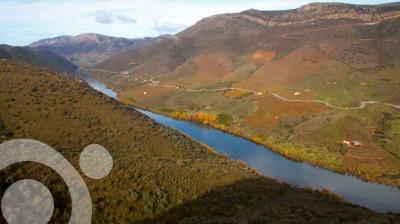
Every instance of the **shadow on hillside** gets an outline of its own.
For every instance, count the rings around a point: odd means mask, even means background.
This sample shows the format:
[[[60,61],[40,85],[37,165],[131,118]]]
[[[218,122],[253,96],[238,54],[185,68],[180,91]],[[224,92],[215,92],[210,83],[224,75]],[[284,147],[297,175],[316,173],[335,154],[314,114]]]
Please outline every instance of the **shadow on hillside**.
[[[281,184],[266,178],[261,177],[238,181],[231,185],[217,188],[193,200],[182,203],[182,204],[167,211],[150,220],[144,220],[140,223],[235,223],[344,223],[363,222],[368,223],[395,223],[400,217],[395,215],[384,215],[375,213],[363,208],[340,201],[332,195],[328,194],[323,194],[314,191],[294,188],[284,184]]]

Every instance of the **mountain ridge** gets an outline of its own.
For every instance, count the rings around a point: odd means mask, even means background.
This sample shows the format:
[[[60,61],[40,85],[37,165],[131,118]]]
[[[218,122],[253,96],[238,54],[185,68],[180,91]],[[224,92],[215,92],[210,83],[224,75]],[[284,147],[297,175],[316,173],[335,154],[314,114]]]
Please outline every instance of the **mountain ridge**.
[[[330,7],[334,7],[333,10],[338,6],[343,7],[350,7],[352,11],[353,8],[358,9],[358,7],[367,7],[369,20],[361,16],[359,20],[353,20],[358,17],[352,17],[352,14],[343,14],[345,17],[338,17],[345,20],[339,23],[351,24],[355,25],[361,21],[367,25],[377,25],[380,23],[392,20],[396,20],[400,15],[400,3],[396,2],[396,3],[377,5],[371,5],[363,6],[341,3],[313,3],[303,6],[298,9],[275,11],[247,10],[239,13],[219,14],[220,15],[211,16],[201,20],[192,26],[175,35],[177,37],[175,41],[182,39],[181,43],[186,41],[187,45],[193,45],[193,42],[199,42],[198,40],[192,41],[187,39],[195,35],[198,29],[203,32],[213,32],[207,28],[215,26],[211,29],[221,29],[226,25],[232,26],[228,29],[235,29],[236,33],[255,32],[259,32],[259,36],[266,35],[268,32],[261,27],[257,28],[252,26],[252,29],[257,31],[246,31],[249,29],[241,24],[248,22],[264,26],[271,29],[269,34],[275,35],[280,32],[279,28],[284,32],[290,33],[290,31],[284,31],[285,27],[291,26],[295,30],[300,30],[304,28],[311,29],[319,25],[328,26],[332,26],[339,25],[335,16],[335,14],[330,13]],[[330,15],[319,22],[323,24],[316,24],[314,19],[312,20],[298,21],[298,18],[302,16],[301,9],[308,11],[316,6],[327,10],[322,13]],[[374,13],[369,11],[380,11],[377,9],[382,9],[384,13],[394,13],[394,17],[379,16],[380,14],[372,16]],[[222,34],[222,38],[229,38],[229,36],[234,36],[233,31],[230,33],[221,30]],[[110,60],[107,60],[97,65],[101,67]],[[131,53],[121,52],[121,55],[127,56]],[[272,15],[265,18],[264,12]],[[377,22],[371,18],[378,18],[378,24]],[[234,23],[240,23],[236,28]],[[223,47],[225,43],[218,43]],[[171,43],[171,47],[172,49],[175,45]],[[231,46],[231,50],[235,48],[235,46]],[[329,24],[329,21],[334,22],[333,24]],[[200,45],[195,51],[202,47]],[[294,24],[291,20],[297,21]],[[312,12],[310,16],[315,16]],[[278,38],[280,36],[274,36],[274,38]],[[227,35],[223,36],[224,33],[228,33]],[[134,49],[129,51],[133,53]],[[284,14],[283,18],[280,14]],[[259,38],[256,42],[260,42]],[[322,21],[328,21],[327,23]],[[118,54],[114,56],[118,57]],[[206,36],[205,38],[210,38]]]
[[[72,62],[82,66],[86,66],[98,63],[106,59],[111,56],[124,50],[140,47],[147,43],[151,42],[152,38],[147,37],[143,38],[136,38],[132,39],[119,37],[115,37],[94,33],[86,33],[73,36],[67,35],[44,39],[34,42],[29,45],[31,47],[48,50],[60,55]]]
[[[400,186],[400,152],[396,147],[400,142],[397,126],[399,117],[396,109],[387,105],[400,105],[399,79],[400,65],[400,8],[398,3],[381,5],[363,6],[344,4],[317,4],[305,5],[298,9],[266,13],[256,10],[218,15],[205,18],[171,38],[160,40],[137,49],[122,52],[92,67],[94,76],[116,90],[121,100],[137,106],[172,116],[187,118],[196,117],[196,113],[207,113],[211,116],[230,116],[234,122],[226,130],[274,148],[278,152],[292,159],[306,161],[322,167],[356,175],[366,180]],[[369,105],[359,110],[341,110],[336,108],[358,108],[361,102],[382,102],[385,106]],[[355,149],[344,144],[350,138],[364,143]],[[215,122],[214,127],[224,127]],[[206,91],[184,91],[201,89]],[[225,91],[211,91],[215,89],[222,89]],[[326,105],[335,105],[335,109]],[[330,133],[331,128],[337,132]],[[388,126],[381,126],[382,122]]]

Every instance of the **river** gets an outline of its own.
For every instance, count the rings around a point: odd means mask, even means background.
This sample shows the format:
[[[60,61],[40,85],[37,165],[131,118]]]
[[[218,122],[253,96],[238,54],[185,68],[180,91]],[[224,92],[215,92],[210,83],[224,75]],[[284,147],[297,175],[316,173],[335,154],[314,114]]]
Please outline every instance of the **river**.
[[[368,183],[354,176],[341,174],[300,162],[293,161],[273,152],[268,148],[264,146],[256,144],[243,138],[232,135],[210,127],[193,122],[173,119],[162,115],[143,110],[138,110],[162,125],[173,128],[190,136],[197,141],[208,145],[218,152],[227,154],[231,159],[244,161],[248,166],[256,169],[265,176],[273,178],[278,181],[283,182],[300,187],[310,187],[314,189],[326,189],[340,196],[349,202],[380,212],[391,212],[400,213],[400,189],[380,184]],[[87,80],[90,86],[99,91],[116,99],[117,94],[98,81],[91,80]]]

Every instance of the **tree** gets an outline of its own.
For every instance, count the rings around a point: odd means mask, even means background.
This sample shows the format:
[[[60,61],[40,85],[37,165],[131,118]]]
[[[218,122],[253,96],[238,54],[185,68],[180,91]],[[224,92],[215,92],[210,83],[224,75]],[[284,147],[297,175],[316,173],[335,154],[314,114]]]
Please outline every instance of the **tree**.
[[[234,119],[233,118],[231,115],[225,113],[221,113],[217,115],[217,119],[218,123],[222,124],[226,126],[230,126],[233,122]]]

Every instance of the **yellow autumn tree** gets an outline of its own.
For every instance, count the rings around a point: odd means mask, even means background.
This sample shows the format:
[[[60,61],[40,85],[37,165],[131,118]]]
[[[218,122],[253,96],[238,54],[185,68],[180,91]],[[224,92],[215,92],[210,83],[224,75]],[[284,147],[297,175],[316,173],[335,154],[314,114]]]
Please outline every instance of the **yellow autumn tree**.
[[[176,111],[172,112],[171,116],[177,119],[186,119],[184,120],[188,119],[188,115],[187,112],[183,111]]]
[[[217,119],[217,117],[215,115],[209,114],[205,112],[198,112],[193,115],[194,120],[200,121],[200,122],[208,124],[211,123],[215,123]]]

